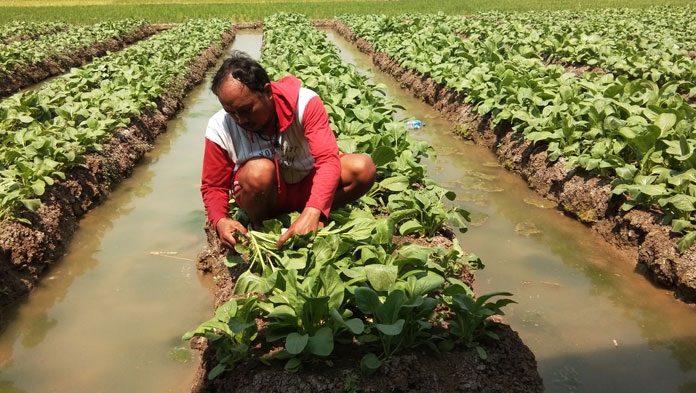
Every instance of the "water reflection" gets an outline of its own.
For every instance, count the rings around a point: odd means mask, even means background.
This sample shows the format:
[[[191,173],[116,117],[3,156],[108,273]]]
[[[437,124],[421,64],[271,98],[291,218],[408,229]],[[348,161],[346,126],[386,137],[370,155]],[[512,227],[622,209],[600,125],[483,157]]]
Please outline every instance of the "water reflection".
[[[98,260],[95,256],[105,233],[112,230],[116,219],[132,213],[135,208],[131,203],[135,197],[142,197],[151,193],[153,188],[143,184],[129,184],[127,180],[113,191],[119,201],[110,198],[80,221],[80,229],[75,234],[68,248],[66,256],[48,271],[37,285],[29,300],[24,302],[14,309],[9,320],[23,319],[26,323],[9,323],[0,340],[0,365],[12,357],[14,344],[20,337],[23,348],[31,348],[39,345],[45,338],[48,332],[58,325],[58,320],[47,315],[47,311],[56,304],[63,302],[75,280],[98,265]],[[144,182],[150,182],[155,173],[148,170],[141,170],[138,177]]]

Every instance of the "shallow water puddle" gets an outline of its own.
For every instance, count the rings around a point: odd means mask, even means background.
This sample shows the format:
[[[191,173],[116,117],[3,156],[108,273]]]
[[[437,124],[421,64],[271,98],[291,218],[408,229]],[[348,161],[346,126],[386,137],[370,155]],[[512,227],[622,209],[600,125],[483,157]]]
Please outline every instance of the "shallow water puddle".
[[[168,125],[168,132],[159,136],[155,147],[135,170],[131,177],[118,186],[108,201],[91,212],[82,220],[67,255],[55,264],[28,299],[14,311],[14,319],[0,336],[0,392],[189,392],[197,365],[197,354],[179,339],[185,331],[192,329],[213,314],[212,277],[202,275],[196,270],[194,259],[207,243],[202,228],[205,218],[199,190],[205,128],[209,117],[220,109],[216,98],[208,89],[213,70],[188,96],[184,110]],[[258,32],[238,32],[233,48],[244,50],[256,57],[260,55],[261,38]]]
[[[433,108],[413,97],[389,76],[378,71],[372,72],[374,82],[387,84],[388,95],[406,108],[404,116],[426,119],[426,127],[413,132],[414,137],[428,142],[437,151],[437,157],[429,163],[429,176],[459,194],[455,202],[475,213],[476,222],[467,233],[459,237],[463,247],[482,258],[487,267],[476,275],[475,287],[478,293],[497,291],[512,291],[518,304],[506,307],[506,320],[519,334],[536,355],[540,372],[548,392],[696,392],[696,310],[674,299],[669,292],[654,287],[642,276],[634,272],[635,263],[609,247],[601,237],[576,221],[560,214],[551,202],[543,200],[518,177],[502,169],[491,152],[453,135],[453,124],[439,118]],[[340,47],[342,57],[363,70],[376,69],[369,58],[335,33],[327,31],[328,36]]]

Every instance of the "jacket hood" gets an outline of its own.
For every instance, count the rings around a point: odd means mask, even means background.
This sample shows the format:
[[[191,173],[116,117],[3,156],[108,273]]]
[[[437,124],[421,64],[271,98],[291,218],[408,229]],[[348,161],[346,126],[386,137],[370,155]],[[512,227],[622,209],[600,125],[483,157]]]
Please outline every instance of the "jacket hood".
[[[271,82],[271,86],[278,122],[279,132],[283,132],[291,125],[294,120],[299,93],[301,85],[301,81],[292,75],[289,75],[276,82]]]

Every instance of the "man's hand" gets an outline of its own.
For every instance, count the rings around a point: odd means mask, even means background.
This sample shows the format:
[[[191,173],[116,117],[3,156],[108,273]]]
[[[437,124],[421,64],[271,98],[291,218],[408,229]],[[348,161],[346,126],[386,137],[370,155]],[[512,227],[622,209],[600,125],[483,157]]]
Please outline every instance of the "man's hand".
[[[245,227],[239,222],[230,218],[222,218],[217,222],[216,226],[216,230],[220,240],[222,244],[230,248],[234,248],[235,245],[239,240],[235,235],[237,232],[244,236],[248,238],[249,236]]]
[[[311,232],[316,232],[319,226],[319,220],[321,216],[321,210],[311,207],[306,207],[300,215],[290,226],[286,232],[281,235],[277,243],[278,248],[281,248],[285,241],[294,235],[302,235]]]

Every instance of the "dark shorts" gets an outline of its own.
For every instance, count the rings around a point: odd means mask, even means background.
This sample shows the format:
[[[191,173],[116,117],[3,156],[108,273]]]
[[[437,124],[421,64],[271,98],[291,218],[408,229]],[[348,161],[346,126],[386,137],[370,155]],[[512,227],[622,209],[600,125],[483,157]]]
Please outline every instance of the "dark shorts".
[[[310,196],[316,169],[312,169],[300,182],[292,184],[286,183],[280,175],[278,170],[278,166],[276,161],[276,178],[278,186],[278,195],[276,205],[274,209],[274,215],[296,211],[301,212],[304,208]],[[238,183],[239,169],[235,174],[233,190]],[[244,206],[239,205],[244,211]]]

